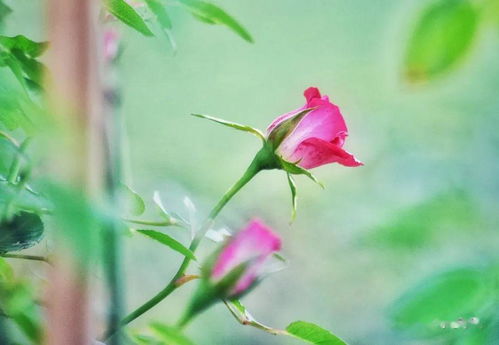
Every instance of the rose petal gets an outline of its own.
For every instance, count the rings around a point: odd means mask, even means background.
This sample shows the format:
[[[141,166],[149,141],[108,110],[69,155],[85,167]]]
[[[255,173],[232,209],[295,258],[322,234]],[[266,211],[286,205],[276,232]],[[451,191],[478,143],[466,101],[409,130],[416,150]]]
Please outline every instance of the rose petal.
[[[306,169],[311,169],[329,163],[338,163],[350,167],[355,167],[363,165],[363,163],[357,160],[354,156],[337,145],[317,138],[309,138],[300,143],[290,158],[291,161],[299,161],[298,165]]]

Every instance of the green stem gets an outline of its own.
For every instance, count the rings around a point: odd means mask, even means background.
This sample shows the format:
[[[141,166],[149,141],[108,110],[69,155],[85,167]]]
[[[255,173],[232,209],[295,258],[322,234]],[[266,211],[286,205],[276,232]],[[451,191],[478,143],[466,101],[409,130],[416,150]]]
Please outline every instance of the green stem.
[[[245,186],[260,170],[272,168],[269,164],[269,157],[268,152],[265,147],[260,150],[243,175],[222,197],[212,210],[192,241],[189,248],[194,253],[216,217],[224,207],[240,189]],[[191,262],[191,258],[185,257],[178,270],[172,279],[162,290],[141,306],[132,312],[122,320],[121,325],[123,327],[154,307],[173,292],[178,286],[177,281],[184,276],[186,270]],[[116,330],[112,330],[105,335],[105,340],[117,331]]]

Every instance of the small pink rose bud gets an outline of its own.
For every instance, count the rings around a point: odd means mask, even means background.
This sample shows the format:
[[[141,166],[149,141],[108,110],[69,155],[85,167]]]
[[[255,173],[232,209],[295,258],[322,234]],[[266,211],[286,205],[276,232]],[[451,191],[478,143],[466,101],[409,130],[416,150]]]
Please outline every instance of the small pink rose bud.
[[[270,141],[277,131],[294,119],[299,121],[292,124],[293,128],[286,128],[285,137],[277,144],[276,153],[286,160],[295,163],[305,169],[309,169],[330,163],[337,163],[351,167],[364,165],[351,154],[342,148],[348,133],[344,119],[338,107],[329,101],[328,95],[322,96],[317,88],[311,87],[303,92],[307,102],[303,107],[282,115],[275,119],[267,129],[267,133]],[[300,118],[295,116],[307,109],[310,109]]]
[[[110,62],[114,60],[118,54],[120,41],[120,33],[115,30],[111,28],[104,30],[104,38],[103,36],[104,44],[104,58],[106,62]]]
[[[279,251],[281,247],[281,238],[259,220],[252,220],[249,224],[225,245],[216,259],[211,272],[210,279],[215,285],[226,277],[230,273],[240,265],[246,265],[243,271],[233,284],[224,293],[227,297],[231,297],[242,294],[252,286],[260,275],[265,265],[266,260],[275,252]]]

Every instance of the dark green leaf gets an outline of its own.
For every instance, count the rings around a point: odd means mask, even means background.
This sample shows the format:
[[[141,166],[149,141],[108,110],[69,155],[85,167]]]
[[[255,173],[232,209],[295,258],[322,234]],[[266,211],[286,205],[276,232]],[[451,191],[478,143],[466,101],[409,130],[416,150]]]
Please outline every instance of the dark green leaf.
[[[484,309],[492,299],[492,294],[490,282],[484,270],[469,268],[461,268],[455,270],[434,275],[421,282],[403,294],[391,307],[390,316],[394,326],[399,329],[404,330],[418,336],[428,336],[442,333],[440,326],[441,322],[455,321],[461,318],[481,317]]]
[[[44,227],[40,217],[36,214],[25,212],[21,212],[14,215],[13,219],[0,223],[0,253],[15,251],[31,247],[39,242],[43,235]]]
[[[345,345],[348,344],[330,332],[312,323],[301,321],[296,321],[287,326],[286,331],[291,335],[312,344],[319,345]]]
[[[478,12],[469,0],[438,0],[429,5],[423,12],[418,21],[407,48],[405,60],[405,69],[406,77],[411,81],[427,80],[447,71],[466,55],[470,50],[478,25]]]
[[[194,345],[194,343],[187,338],[179,329],[173,327],[158,323],[153,323],[150,327],[166,344],[173,345]]]
[[[194,0],[180,0],[180,2],[186,6],[192,14],[193,13],[198,19],[202,18],[205,22],[214,23],[224,25],[230,28],[241,37],[245,40],[249,42],[254,42],[251,36],[243,26],[232,17],[228,14],[222,9],[215,5],[204,1]]]
[[[145,1],[150,10],[153,12],[157,19],[159,23],[163,28],[170,29],[172,28],[172,23],[170,18],[166,10],[164,5],[158,0],[147,0]]]
[[[121,21],[146,36],[153,36],[153,34],[147,25],[144,20],[137,12],[133,7],[123,0],[105,0],[105,5],[108,11]]]
[[[193,260],[197,260],[193,252],[176,240],[169,236],[161,232],[153,230],[138,230],[136,231],[151,238],[167,246],[181,254]]]
[[[296,184],[294,180],[294,179],[290,173],[286,173],[287,175],[288,181],[290,188],[292,199],[292,214],[291,221],[294,221],[295,217],[296,219],[297,201],[297,195]]]
[[[255,135],[261,139],[265,141],[265,137],[263,133],[257,129],[254,128],[249,126],[236,123],[217,118],[211,116],[199,114],[190,114],[192,115],[200,118],[207,119],[226,126],[239,130],[251,133]]]

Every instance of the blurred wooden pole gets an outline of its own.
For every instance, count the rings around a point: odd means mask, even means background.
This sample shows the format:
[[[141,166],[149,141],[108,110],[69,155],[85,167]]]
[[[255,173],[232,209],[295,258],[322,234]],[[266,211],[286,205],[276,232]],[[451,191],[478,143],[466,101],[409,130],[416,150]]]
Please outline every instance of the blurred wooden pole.
[[[56,138],[59,143],[58,151],[53,153],[56,177],[62,181],[91,196],[95,197],[100,194],[103,186],[103,144],[102,93],[97,64],[98,60],[97,10],[98,0],[47,0],[48,31],[50,44],[49,55],[50,79],[46,82],[49,95],[50,109],[65,138]],[[88,279],[88,272],[78,264],[70,251],[61,241],[56,241],[54,264],[48,289],[48,299],[46,345],[90,345],[93,338],[91,334]]]

